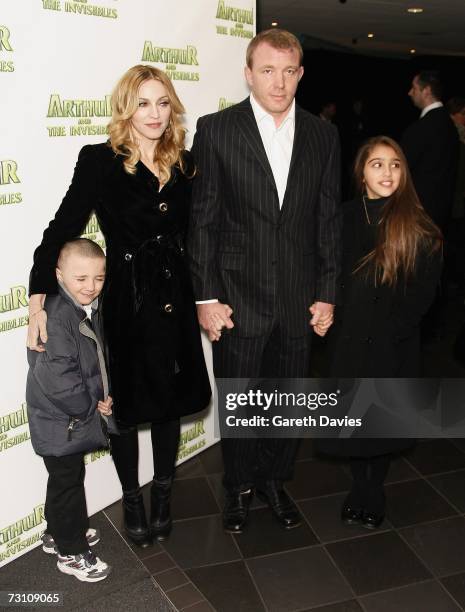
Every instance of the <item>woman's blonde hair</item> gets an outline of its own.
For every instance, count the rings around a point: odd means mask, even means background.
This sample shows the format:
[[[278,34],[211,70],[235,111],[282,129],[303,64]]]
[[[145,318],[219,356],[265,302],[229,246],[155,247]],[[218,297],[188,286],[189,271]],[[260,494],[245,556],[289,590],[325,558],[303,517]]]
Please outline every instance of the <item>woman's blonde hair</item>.
[[[136,171],[136,165],[140,159],[140,149],[131,136],[131,119],[137,110],[139,103],[139,89],[144,82],[154,79],[158,81],[165,87],[171,108],[171,114],[168,126],[160,139],[156,148],[154,162],[158,165],[161,183],[167,182],[171,173],[171,167],[177,163],[183,172],[185,170],[182,157],[186,130],[181,126],[181,120],[185,110],[177,95],[169,77],[162,71],[154,67],[146,65],[136,65],[131,68],[121,77],[112,94],[112,117],[108,127],[111,147],[114,152],[123,156],[125,171],[133,175]]]

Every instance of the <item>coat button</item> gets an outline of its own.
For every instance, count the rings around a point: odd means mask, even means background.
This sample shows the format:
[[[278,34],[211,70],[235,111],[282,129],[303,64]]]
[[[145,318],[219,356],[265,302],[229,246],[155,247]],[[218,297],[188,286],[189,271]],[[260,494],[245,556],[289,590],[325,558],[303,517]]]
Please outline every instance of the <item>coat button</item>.
[[[164,269],[164,275],[166,279],[172,278],[171,277],[172,275],[170,270],[168,269]]]
[[[166,305],[165,303],[164,309],[166,313],[171,313],[173,310],[173,305],[171,303],[167,303]]]
[[[373,338],[371,337],[367,337],[366,336],[365,341],[367,344],[371,344],[373,342]]]
[[[379,300],[379,295],[378,297],[377,295],[373,297],[373,302],[378,302]]]
[[[128,253],[127,253],[124,255],[124,259],[127,261],[131,261],[132,258],[132,254]]]
[[[163,235],[157,235],[156,238],[157,242],[159,242],[160,243],[163,237]]]
[[[159,204],[159,208],[160,212],[164,213],[167,212],[168,208],[168,204],[166,202],[162,202]]]

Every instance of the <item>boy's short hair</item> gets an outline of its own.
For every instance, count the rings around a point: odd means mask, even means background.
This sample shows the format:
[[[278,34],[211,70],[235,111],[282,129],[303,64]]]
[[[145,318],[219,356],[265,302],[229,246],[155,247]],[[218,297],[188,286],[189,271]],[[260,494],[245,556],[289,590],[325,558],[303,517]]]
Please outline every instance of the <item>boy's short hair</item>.
[[[101,247],[95,242],[86,238],[79,238],[66,242],[62,247],[58,258],[57,267],[59,267],[68,256],[72,254],[76,254],[83,257],[94,258],[101,258],[105,259],[105,254]]]

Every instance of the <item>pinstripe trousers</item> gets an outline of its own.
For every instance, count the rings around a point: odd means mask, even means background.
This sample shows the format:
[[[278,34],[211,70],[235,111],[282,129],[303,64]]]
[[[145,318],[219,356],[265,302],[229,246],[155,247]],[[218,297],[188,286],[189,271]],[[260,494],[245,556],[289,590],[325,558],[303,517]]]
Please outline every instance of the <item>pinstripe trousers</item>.
[[[266,335],[256,338],[241,338],[227,332],[223,334],[219,342],[213,342],[213,357],[214,373],[216,378],[297,378],[309,376],[310,361],[311,329],[307,335],[296,338],[290,338],[279,324],[274,324],[270,332]],[[224,468],[224,485],[227,490],[244,490],[256,485],[263,488],[266,481],[283,482],[292,478],[294,465],[300,439],[272,438],[253,439],[235,438],[225,438],[221,440]]]

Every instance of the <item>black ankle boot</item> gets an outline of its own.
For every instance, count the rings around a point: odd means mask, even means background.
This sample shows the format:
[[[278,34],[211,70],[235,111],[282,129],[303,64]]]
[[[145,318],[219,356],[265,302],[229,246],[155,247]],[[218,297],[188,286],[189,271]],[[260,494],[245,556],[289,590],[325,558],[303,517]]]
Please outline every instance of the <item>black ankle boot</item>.
[[[172,522],[170,512],[170,504],[172,481],[172,477],[153,479],[151,490],[151,503],[150,526],[150,530],[152,537],[158,540],[163,540],[167,538],[171,531],[172,527]]]
[[[127,535],[132,542],[141,547],[145,548],[151,545],[152,541],[149,528],[147,522],[143,500],[143,497],[139,489],[128,491],[123,491],[123,500],[122,498],[124,528]]]

